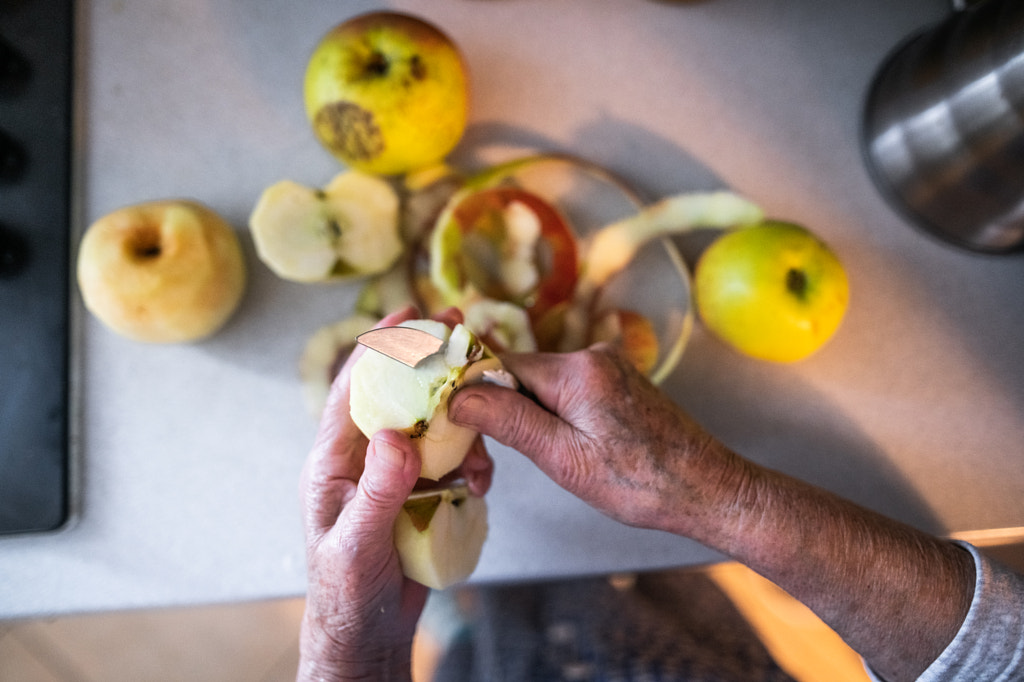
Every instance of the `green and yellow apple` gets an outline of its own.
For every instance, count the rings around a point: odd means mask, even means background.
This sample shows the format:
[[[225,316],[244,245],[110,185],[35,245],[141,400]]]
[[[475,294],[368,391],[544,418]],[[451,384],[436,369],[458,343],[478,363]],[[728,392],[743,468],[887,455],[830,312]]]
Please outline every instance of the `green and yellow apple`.
[[[394,525],[395,544],[404,574],[411,579],[434,589],[441,590],[467,579],[475,569],[488,533],[487,508],[484,498],[471,495],[465,485],[413,493],[405,504]]]
[[[756,358],[780,362],[793,362],[809,356],[825,344],[838,329],[848,305],[849,287],[846,273],[839,259],[825,243],[805,228],[789,223],[769,221],[759,225],[731,231],[716,239],[699,258],[695,271],[695,299],[702,321],[713,333],[741,352]]]
[[[113,331],[135,340],[154,343],[189,342],[209,336],[220,328],[237,308],[245,288],[246,268],[238,238],[231,226],[213,210],[197,202],[184,200],[161,200],[123,207],[96,220],[82,237],[77,260],[77,279],[86,308]]]
[[[305,110],[317,139],[335,156],[350,167],[374,174],[398,175],[439,162],[455,147],[465,131],[469,106],[469,88],[466,64],[454,42],[435,26],[422,19],[404,13],[377,11],[356,16],[338,25],[322,38],[308,62],[304,83]]]
[[[397,261],[404,249],[399,226],[399,198],[393,187],[384,179],[356,171],[338,173],[323,189],[313,189],[289,180],[283,180],[265,189],[251,213],[249,224],[258,255],[263,262],[280,277],[296,282],[319,282],[365,276],[384,272]]]
[[[461,464],[478,435],[475,431],[452,423],[447,416],[448,399],[455,390],[466,383],[483,380],[486,372],[500,370],[502,365],[468,328],[460,324],[451,329],[441,322],[430,320],[408,320],[401,325],[426,331],[445,342],[437,352],[425,358],[412,368],[374,351],[366,351],[354,364],[351,375],[350,414],[357,427],[368,437],[382,429],[393,429],[406,432],[415,439],[422,461],[421,478],[438,480]]]

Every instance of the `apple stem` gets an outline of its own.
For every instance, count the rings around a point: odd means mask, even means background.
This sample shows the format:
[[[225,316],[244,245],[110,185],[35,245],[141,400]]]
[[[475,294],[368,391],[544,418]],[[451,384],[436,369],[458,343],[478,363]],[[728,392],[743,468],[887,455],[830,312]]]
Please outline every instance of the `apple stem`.
[[[803,299],[806,293],[808,284],[806,274],[802,271],[795,268],[791,268],[787,271],[786,278],[786,286],[788,290],[799,298]]]
[[[375,76],[383,76],[387,75],[390,66],[389,61],[385,55],[378,51],[374,51],[370,56],[366,66],[366,71]]]

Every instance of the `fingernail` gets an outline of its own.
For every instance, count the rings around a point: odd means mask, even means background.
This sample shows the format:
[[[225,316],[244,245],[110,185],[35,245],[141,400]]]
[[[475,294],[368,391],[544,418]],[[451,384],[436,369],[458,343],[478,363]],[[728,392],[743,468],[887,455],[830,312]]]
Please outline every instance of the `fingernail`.
[[[396,447],[384,439],[374,439],[374,456],[385,466],[396,470],[400,470],[404,469],[406,456],[403,450]]]

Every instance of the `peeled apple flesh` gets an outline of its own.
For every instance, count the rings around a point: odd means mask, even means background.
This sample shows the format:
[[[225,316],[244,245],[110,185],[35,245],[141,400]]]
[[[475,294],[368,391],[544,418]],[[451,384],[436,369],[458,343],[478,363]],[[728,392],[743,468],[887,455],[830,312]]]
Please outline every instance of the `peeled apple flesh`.
[[[475,569],[488,533],[487,508],[484,498],[472,496],[464,485],[440,490],[435,494],[415,495],[406,502],[394,525],[395,543],[404,574],[411,579],[434,589],[441,590],[467,579]]]
[[[368,437],[382,429],[392,429],[406,432],[416,440],[422,462],[421,478],[438,480],[461,464],[478,433],[453,423],[447,417],[448,400],[453,391],[464,384],[482,380],[485,371],[501,369],[502,365],[466,326],[459,324],[452,331],[443,323],[432,320],[408,320],[401,325],[426,331],[445,342],[438,351],[412,368],[374,351],[366,351],[353,366],[351,376],[350,414],[357,427]]]

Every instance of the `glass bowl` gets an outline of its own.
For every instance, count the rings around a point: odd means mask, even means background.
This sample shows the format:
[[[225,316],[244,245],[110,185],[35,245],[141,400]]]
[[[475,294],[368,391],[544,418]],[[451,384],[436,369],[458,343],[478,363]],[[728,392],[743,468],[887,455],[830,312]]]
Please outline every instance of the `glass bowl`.
[[[674,244],[668,238],[657,238],[642,246],[627,267],[612,277],[602,288],[596,301],[599,310],[626,309],[639,313],[651,322],[658,341],[658,356],[649,376],[654,383],[662,382],[676,367],[689,340],[694,322],[694,308],[689,270]],[[538,154],[520,157],[492,166],[474,178],[483,183],[485,174],[494,174],[548,200],[560,210],[576,232],[584,265],[589,241],[603,227],[634,214],[644,205],[643,199],[627,182],[601,166],[574,156],[558,154]]]

